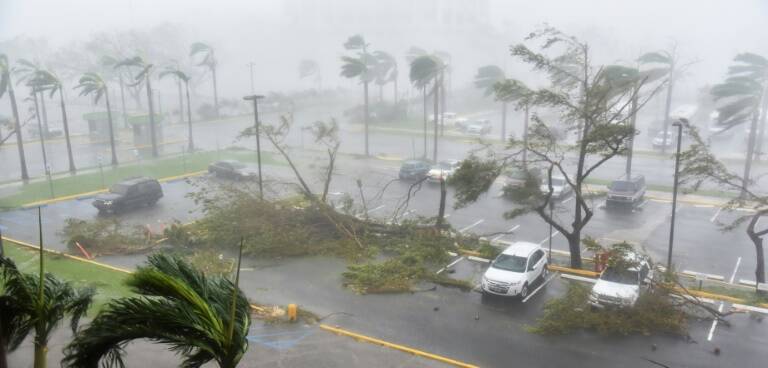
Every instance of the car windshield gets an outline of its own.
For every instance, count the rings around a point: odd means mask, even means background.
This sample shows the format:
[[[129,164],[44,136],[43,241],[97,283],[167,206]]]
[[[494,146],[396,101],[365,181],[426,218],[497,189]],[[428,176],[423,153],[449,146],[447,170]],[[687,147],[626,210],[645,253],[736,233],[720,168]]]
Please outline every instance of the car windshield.
[[[492,262],[491,266],[495,268],[515,272],[524,272],[527,258],[513,255],[501,254]]]
[[[600,278],[602,280],[618,283],[632,285],[638,284],[639,277],[637,271],[629,270],[620,270],[610,267],[603,272]]]
[[[235,162],[229,162],[233,169],[241,169],[246,167],[247,166],[242,163],[234,161]]]
[[[116,194],[126,194],[128,190],[129,186],[124,184],[115,184],[110,188],[110,192]]]
[[[415,169],[421,167],[421,163],[419,162],[404,162],[402,166],[403,169]]]
[[[632,182],[624,181],[615,181],[610,185],[610,190],[615,191],[619,191],[623,192],[632,191],[634,190],[634,186]]]

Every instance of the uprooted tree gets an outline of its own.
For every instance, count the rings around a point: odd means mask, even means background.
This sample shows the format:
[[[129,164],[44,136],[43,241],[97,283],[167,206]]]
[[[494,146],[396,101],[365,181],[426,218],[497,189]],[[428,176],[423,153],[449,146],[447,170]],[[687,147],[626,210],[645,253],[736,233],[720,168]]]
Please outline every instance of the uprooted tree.
[[[596,169],[612,158],[627,153],[627,144],[636,133],[629,120],[658,90],[662,83],[645,93],[637,105],[630,102],[640,94],[641,88],[658,77],[619,65],[595,66],[591,58],[589,45],[548,26],[530,34],[526,40],[544,40],[541,53],[531,50],[522,43],[511,47],[511,54],[549,77],[552,86],[546,88],[530,89],[518,81],[510,79],[499,82],[495,86],[497,96],[504,96],[526,107],[556,110],[568,130],[577,133],[575,145],[558,141],[558,134],[551,122],[546,122],[534,112],[525,143],[511,137],[508,147],[512,152],[494,152],[489,149],[484,157],[474,153],[464,162],[452,179],[456,189],[457,208],[476,201],[480,195],[488,191],[492,184],[505,169],[511,167],[525,168],[531,165],[544,165],[547,181],[555,174],[563,177],[574,193],[573,221],[569,226],[550,215],[548,209],[552,200],[553,187],[549,185],[549,191],[540,191],[539,186],[541,179],[528,172],[525,184],[512,190],[508,195],[519,207],[505,213],[505,218],[513,218],[533,211],[568,239],[571,267],[580,268],[582,263],[580,244],[582,230],[593,216],[592,205],[585,191],[585,182]],[[519,159],[526,150],[529,154],[526,161]]]

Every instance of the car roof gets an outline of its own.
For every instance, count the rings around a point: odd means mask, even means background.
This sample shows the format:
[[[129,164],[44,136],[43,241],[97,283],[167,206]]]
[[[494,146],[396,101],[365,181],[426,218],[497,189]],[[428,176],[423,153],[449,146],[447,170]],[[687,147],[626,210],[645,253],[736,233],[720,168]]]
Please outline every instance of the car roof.
[[[119,182],[119,184],[130,185],[136,184],[148,181],[156,181],[156,179],[149,177],[144,177],[146,176],[142,177],[132,177],[124,179],[123,180]]]
[[[541,248],[540,245],[533,243],[521,241],[514,243],[505,249],[502,254],[508,255],[512,255],[526,257],[536,250]]]
[[[418,160],[406,160],[402,162],[404,165],[407,164],[411,165],[418,164],[427,164],[427,162],[426,161]]]

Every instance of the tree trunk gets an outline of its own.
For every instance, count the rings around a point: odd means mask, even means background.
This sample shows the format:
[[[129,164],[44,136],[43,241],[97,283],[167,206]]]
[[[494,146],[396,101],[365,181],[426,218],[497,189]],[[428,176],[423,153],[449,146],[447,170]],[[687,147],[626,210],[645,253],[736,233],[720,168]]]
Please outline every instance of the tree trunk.
[[[45,94],[42,92],[40,92],[40,102],[42,113],[42,117],[44,132],[47,138],[50,131],[48,121],[47,111],[45,101]],[[42,136],[43,132],[41,132]]]
[[[746,193],[746,190],[749,184],[750,180],[751,171],[751,167],[754,156],[755,147],[757,131],[757,125],[759,117],[759,111],[754,111],[753,116],[750,127],[750,133],[748,137],[748,141],[746,158],[745,162],[744,173],[742,179],[742,186],[740,195],[743,197]]]
[[[114,132],[113,119],[111,111],[111,106],[109,96],[109,91],[105,89],[105,98],[108,117],[109,131],[110,138],[111,156],[111,166],[118,166],[118,161],[116,151]]]
[[[394,94],[393,99],[395,107],[398,103],[398,83],[397,78],[394,78],[393,83]]]
[[[441,70],[440,79],[440,135],[444,137],[445,128],[445,124],[444,120],[446,100],[446,96],[444,82],[444,72]]]
[[[662,147],[662,154],[666,154],[666,143],[668,131],[670,114],[671,109],[672,97],[674,86],[674,65],[672,65],[669,72],[670,78],[667,93],[666,99],[663,125],[664,139]]]
[[[631,101],[631,110],[632,114],[630,119],[630,123],[631,129],[633,133],[629,138],[628,145],[628,150],[625,169],[627,180],[630,180],[631,176],[632,169],[633,151],[635,132],[637,109],[638,97],[636,92]]]
[[[761,109],[761,113],[759,125],[759,131],[757,140],[756,155],[756,159],[761,162],[761,156],[763,153],[763,147],[765,136],[765,132],[766,116],[768,113],[768,85],[762,94],[763,100]]]
[[[423,94],[423,129],[424,133],[423,138],[423,158],[426,159],[427,157],[427,102],[426,85],[422,88]]]
[[[158,151],[156,134],[155,123],[151,85],[149,75],[147,73],[145,83],[146,81],[146,89],[148,101],[149,117],[149,124],[152,152],[152,157],[158,157]]]
[[[179,103],[179,123],[183,124],[184,120],[184,111],[183,97],[181,84],[181,80],[177,77],[177,88]]]
[[[63,92],[60,86],[59,90],[61,111],[62,113],[63,124],[65,139],[69,163],[69,172],[73,174],[77,171],[76,170],[74,163],[72,151],[69,131],[67,114],[63,97]]]
[[[762,238],[759,231],[755,231],[755,227],[758,221],[765,213],[765,211],[758,211],[751,219],[746,230],[747,234],[755,246],[756,252],[756,266],[755,275],[757,283],[766,283],[765,279],[764,252]]]
[[[43,133],[43,129],[39,106],[37,98],[37,94],[33,91],[32,96],[34,101],[36,118],[38,125],[38,130],[40,133],[40,138],[42,154],[43,161],[44,167],[44,171],[46,175],[50,174],[49,169],[45,147],[45,137]]]
[[[188,82],[185,82],[185,86],[187,103],[187,107],[188,129],[188,147],[190,152],[193,152],[195,149],[193,140],[192,127],[191,110],[191,106],[189,90]]]
[[[215,113],[217,118],[220,117],[219,112],[218,94],[217,89],[217,80],[216,67],[214,66],[211,68],[212,72],[213,87],[214,93],[214,103]]]
[[[369,82],[364,82],[364,134],[365,156],[369,156],[369,87]]]
[[[121,101],[123,126],[127,129],[129,126],[127,120],[127,116],[125,99],[124,88],[124,83],[123,78],[121,73],[119,76],[120,95]]]
[[[523,163],[524,167],[527,167],[527,155],[528,139],[529,117],[529,105],[525,105],[524,112],[524,122],[523,143],[524,147],[523,148]]]
[[[444,222],[446,203],[446,193],[447,195],[445,177],[444,179],[443,174],[441,171],[440,184],[440,197],[439,210],[436,225],[437,228],[440,229],[444,226]]]
[[[437,163],[438,145],[438,133],[439,124],[438,126],[439,103],[439,80],[436,78],[434,81],[433,94],[434,92],[434,112],[433,121],[434,125],[433,148],[433,162]]]
[[[38,345],[36,342],[34,350],[34,368],[47,368],[47,353],[48,349],[46,345]]]
[[[502,102],[502,112],[501,133],[501,139],[502,145],[504,145],[506,141],[507,137],[506,128],[507,106],[507,102]]]
[[[0,335],[0,368],[8,368],[7,359],[6,341]],[[0,325],[0,329],[2,329],[2,325]]]
[[[8,83],[8,87],[9,97],[11,104],[12,111],[15,122],[14,127],[16,135],[17,145],[19,155],[21,170],[21,179],[26,182],[29,178],[26,162],[25,154],[23,146],[23,142],[21,125],[18,112],[18,108],[16,100],[15,95],[11,81],[9,79]]]

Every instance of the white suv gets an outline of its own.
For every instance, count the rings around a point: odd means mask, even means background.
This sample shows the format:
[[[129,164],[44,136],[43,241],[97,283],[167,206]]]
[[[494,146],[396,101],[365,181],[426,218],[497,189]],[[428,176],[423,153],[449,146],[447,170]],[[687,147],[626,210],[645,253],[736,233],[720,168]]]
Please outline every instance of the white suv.
[[[617,307],[630,307],[634,306],[642,291],[650,287],[653,276],[653,271],[646,257],[634,253],[627,255],[627,260],[637,265],[626,269],[620,269],[616,267],[607,267],[601,274],[599,278],[593,287],[589,297],[589,302],[593,307],[602,308],[610,306]]]
[[[526,242],[516,242],[507,248],[492,261],[482,278],[481,288],[484,293],[507,296],[519,296],[524,299],[529,293],[529,287],[536,279],[546,277],[547,271],[547,261],[545,251],[537,244]]]

